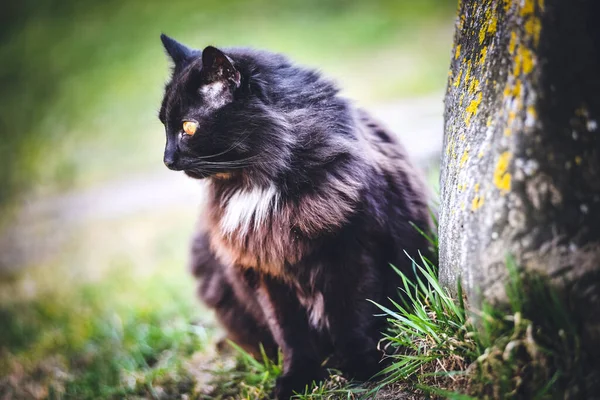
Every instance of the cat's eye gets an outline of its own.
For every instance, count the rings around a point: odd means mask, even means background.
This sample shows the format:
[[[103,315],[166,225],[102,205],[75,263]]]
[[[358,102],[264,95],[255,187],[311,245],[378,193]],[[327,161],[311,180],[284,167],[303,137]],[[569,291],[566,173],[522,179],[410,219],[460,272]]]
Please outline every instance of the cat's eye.
[[[194,135],[198,127],[198,123],[197,123],[193,121],[184,121],[183,124],[183,129],[184,133],[190,136]]]

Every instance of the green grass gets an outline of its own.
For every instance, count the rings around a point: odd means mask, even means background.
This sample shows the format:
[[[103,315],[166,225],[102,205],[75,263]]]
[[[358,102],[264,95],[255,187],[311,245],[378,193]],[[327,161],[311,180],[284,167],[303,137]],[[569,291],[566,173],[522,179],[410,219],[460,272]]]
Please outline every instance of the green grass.
[[[212,376],[210,383],[212,389],[200,398],[207,400],[241,399],[245,400],[268,399],[274,388],[276,378],[281,375],[283,368],[283,356],[280,352],[277,362],[270,361],[264,353],[261,360],[256,360],[248,353],[234,343],[230,343],[234,351],[233,359],[228,359],[226,363],[216,364],[210,372]],[[299,400],[312,400],[345,398],[354,399],[368,392],[368,389],[351,384],[337,371],[331,371],[332,375],[327,382],[314,384],[307,388],[305,392],[294,396]]]
[[[415,265],[422,273],[423,278],[414,284],[403,277],[404,300],[391,309],[380,306],[389,320],[391,327],[387,339],[392,347],[398,348],[393,364],[382,373],[382,380],[376,390],[391,384],[401,382],[428,395],[460,399],[466,398],[481,399],[512,398],[525,399],[586,398],[599,390],[595,378],[599,365],[581,348],[582,324],[558,290],[542,275],[520,273],[512,258],[508,258],[506,264],[510,274],[506,288],[509,303],[502,306],[484,305],[482,311],[470,312],[465,309],[460,288],[457,301],[438,283],[434,266],[425,258]]]
[[[195,283],[184,266],[194,216],[194,211],[157,210],[152,213],[144,213],[114,220],[88,221],[68,235],[68,245],[61,246],[59,253],[46,255],[40,263],[10,276],[0,274],[0,398],[17,399],[58,398],[71,399],[174,398],[183,393],[192,394],[202,382],[198,354],[210,356],[219,327],[195,297]]]
[[[475,393],[491,398],[499,395],[522,399],[587,398],[597,393],[600,388],[597,378],[600,365],[582,346],[584,321],[579,320],[577,311],[546,276],[535,273],[521,274],[510,257],[506,263],[510,275],[506,288],[508,303],[505,308],[498,309],[486,305],[481,316],[481,328],[477,337],[478,346],[485,349],[479,357],[472,389]]]
[[[422,276],[415,282],[411,282],[401,272],[397,271],[402,276],[401,300],[393,301],[393,309],[377,305],[386,315],[390,324],[390,331],[386,336],[387,345],[397,350],[392,364],[381,372],[382,380],[377,387],[377,390],[389,384],[414,378],[413,386],[418,387],[437,378],[439,372],[436,365],[440,360],[444,360],[443,369],[453,371],[467,366],[476,357],[477,348],[469,336],[474,332],[467,319],[467,312],[462,301],[455,301],[447,291],[439,285],[437,278],[437,269],[427,260],[422,258],[419,264],[414,264]]]
[[[132,395],[151,397],[192,392],[194,380],[183,364],[193,353],[202,349],[212,333],[211,329],[201,324],[198,319],[199,308],[190,299],[188,287],[169,280],[166,276],[141,279],[122,272],[113,272],[101,284],[83,284],[72,289],[66,288],[59,293],[42,295],[32,301],[22,300],[0,305],[0,353],[0,377],[0,394],[13,398],[75,398],[80,399],[119,398]]]
[[[212,377],[209,382],[211,389],[200,397],[207,400],[241,399],[248,400],[268,398],[274,387],[275,380],[282,372],[282,356],[281,352],[276,363],[267,357],[262,348],[262,359],[258,360],[231,341],[228,343],[232,347],[234,352],[233,359],[228,359],[223,363],[217,363],[212,366],[210,373]]]

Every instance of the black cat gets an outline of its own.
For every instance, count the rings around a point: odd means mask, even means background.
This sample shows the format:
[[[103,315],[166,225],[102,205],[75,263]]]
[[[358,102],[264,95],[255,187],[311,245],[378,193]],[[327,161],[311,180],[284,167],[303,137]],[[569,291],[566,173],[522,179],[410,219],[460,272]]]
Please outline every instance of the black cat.
[[[201,51],[192,50],[164,35],[161,39],[174,64],[173,77],[166,87],[160,113],[167,139],[163,162],[172,170],[183,170],[189,177],[209,179],[209,204],[203,227],[196,240],[193,253],[193,270],[200,279],[200,297],[214,309],[232,339],[256,355],[261,342],[272,357],[281,347],[284,357],[284,372],[276,383],[275,396],[281,400],[327,376],[323,360],[355,379],[365,380],[380,370],[381,352],[376,348],[386,321],[373,315],[378,311],[367,299],[383,304],[396,295],[400,280],[390,263],[412,277],[412,265],[404,251],[413,256],[427,251],[428,243],[410,223],[428,231],[430,223],[424,185],[395,136],[387,132],[366,114],[338,95],[337,87],[313,70],[295,66],[282,55],[246,49],[219,50],[210,46]]]

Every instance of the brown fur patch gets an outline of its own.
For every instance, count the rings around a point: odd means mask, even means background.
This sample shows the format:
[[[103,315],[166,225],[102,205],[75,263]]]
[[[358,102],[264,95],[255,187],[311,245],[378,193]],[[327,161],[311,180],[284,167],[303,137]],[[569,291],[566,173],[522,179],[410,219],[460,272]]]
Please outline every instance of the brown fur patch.
[[[224,192],[222,183],[214,181],[211,188],[209,211],[211,248],[223,263],[236,265],[245,268],[254,268],[275,277],[285,278],[284,264],[293,265],[309,252],[311,245],[311,238],[324,231],[332,231],[343,224],[352,213],[354,206],[359,199],[360,183],[350,177],[344,178],[332,178],[319,193],[308,195],[296,203],[290,202],[280,203],[270,209],[264,221],[257,225],[251,224],[250,230],[239,228],[228,234],[222,233],[221,222],[227,205],[228,197]]]

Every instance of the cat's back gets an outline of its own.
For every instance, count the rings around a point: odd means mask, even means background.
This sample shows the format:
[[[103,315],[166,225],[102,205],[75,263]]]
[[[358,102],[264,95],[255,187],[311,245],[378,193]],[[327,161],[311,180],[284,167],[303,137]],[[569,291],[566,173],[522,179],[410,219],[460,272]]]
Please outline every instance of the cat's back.
[[[425,230],[430,226],[429,200],[429,193],[422,173],[413,162],[396,134],[390,130],[364,110],[358,109],[357,114],[357,134],[367,162],[373,166],[375,173],[371,180],[371,190],[377,198],[373,200],[374,206],[379,213],[386,215],[386,222],[393,227],[393,231],[408,233],[416,233],[410,225],[411,222]]]

